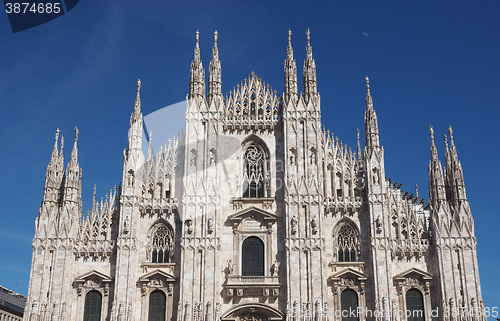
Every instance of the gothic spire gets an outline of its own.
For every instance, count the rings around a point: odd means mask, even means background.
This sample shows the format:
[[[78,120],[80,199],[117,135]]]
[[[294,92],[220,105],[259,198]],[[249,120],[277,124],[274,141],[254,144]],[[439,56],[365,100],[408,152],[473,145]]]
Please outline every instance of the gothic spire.
[[[304,97],[306,104],[310,98],[315,97],[317,93],[317,84],[316,69],[315,62],[312,56],[312,48],[310,42],[310,33],[309,28],[306,33],[307,37],[306,58],[304,61],[303,74],[303,89]]]
[[[205,74],[200,57],[199,36],[199,31],[196,31],[196,43],[194,51],[194,59],[191,64],[190,87],[189,94],[189,98],[195,98],[193,97],[203,98],[205,95]]]
[[[438,158],[438,155],[434,140],[434,131],[432,126],[429,126],[429,130],[431,139],[431,159],[429,165],[428,171],[429,175],[429,188],[430,200],[436,207],[438,201],[446,201],[446,196],[444,180],[443,171],[441,164]]]
[[[221,84],[221,63],[219,59],[219,54],[217,44],[218,34],[217,29],[214,33],[214,46],[212,52],[212,58],[209,65],[209,87],[208,98],[209,104],[214,98],[216,102],[222,101]]]
[[[136,98],[134,106],[134,114],[137,115],[141,113],[141,102],[140,95],[141,83],[140,79],[138,79],[137,84],[137,91]]]
[[[75,134],[75,138],[73,148],[71,154],[71,158],[70,162],[73,164],[76,164],[78,160],[78,152],[77,143],[79,132],[79,131],[77,127],[74,128]]]
[[[142,123],[143,121],[141,109],[141,100],[140,95],[141,85],[141,81],[142,80],[138,79],[137,84],[137,92],[134,107],[134,111],[131,116],[130,123],[129,132],[128,136],[129,140],[128,149],[141,149],[142,143],[142,135],[143,127],[142,129],[143,124]]]
[[[285,73],[284,86],[285,89],[284,98],[286,104],[290,99],[295,103],[298,99],[297,76],[296,60],[293,57],[293,50],[291,42],[292,33],[290,29],[288,32],[288,38],[287,57],[285,61],[284,68]]]
[[[379,148],[379,137],[377,116],[375,111],[373,107],[373,102],[370,91],[369,79],[367,75],[366,79],[367,93],[366,101],[365,120],[365,141],[366,147],[371,148]]]
[[[56,163],[58,156],[58,142],[59,134],[60,132],[58,128],[57,129],[55,135],[55,140],[53,150],[52,149],[51,163]]]
[[[450,202],[453,202],[456,206],[461,201],[467,200],[465,190],[465,186],[462,167],[458,157],[457,149],[454,143],[453,132],[451,125],[448,130],[450,138],[450,142],[449,151],[447,145],[446,160],[446,171],[447,177],[446,181],[447,189],[450,193]]]

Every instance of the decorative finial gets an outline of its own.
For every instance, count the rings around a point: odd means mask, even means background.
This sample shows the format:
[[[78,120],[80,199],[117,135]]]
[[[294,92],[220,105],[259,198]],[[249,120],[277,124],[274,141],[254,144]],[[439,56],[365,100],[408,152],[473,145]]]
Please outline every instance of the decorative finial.
[[[450,139],[453,146],[454,141],[453,143],[453,133],[452,126],[450,125],[448,130],[450,137]]]
[[[214,34],[214,38],[215,44],[217,44],[218,34],[217,30],[215,30]]]
[[[418,186],[416,183],[415,187],[416,189],[416,197],[418,198],[419,197],[418,190]]]
[[[197,29],[196,34],[196,46],[199,46],[199,32]]]
[[[64,146],[64,136],[61,135],[61,152],[63,150]]]
[[[431,138],[432,143],[434,146],[434,131],[432,126],[429,126],[429,130]]]
[[[291,43],[291,39],[292,33],[290,28],[288,31],[288,39],[290,45]]]
[[[448,152],[449,147],[448,146],[447,136],[445,133],[444,137],[445,147]]]
[[[75,132],[75,143],[76,143],[78,139],[79,131],[77,127],[75,126],[74,130]]]
[[[57,128],[55,134],[55,139],[56,143],[57,143],[59,136],[60,132],[59,128]]]
[[[370,88],[369,82],[369,78],[367,75],[365,79],[366,80],[366,84],[368,91]]]
[[[137,84],[137,91],[139,94],[141,87],[141,81],[142,80],[138,79]]]
[[[307,45],[310,46],[310,32],[309,27],[306,32],[307,38]]]

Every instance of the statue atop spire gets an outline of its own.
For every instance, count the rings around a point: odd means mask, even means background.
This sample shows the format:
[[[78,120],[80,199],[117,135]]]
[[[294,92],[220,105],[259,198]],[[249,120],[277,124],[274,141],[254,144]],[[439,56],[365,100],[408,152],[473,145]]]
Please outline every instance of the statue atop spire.
[[[366,80],[367,94],[366,101],[366,105],[367,109],[369,109],[373,110],[373,102],[370,91],[369,78],[367,75],[365,79]]]
[[[221,82],[221,63],[219,59],[219,54],[217,45],[218,35],[217,29],[214,33],[214,46],[212,52],[212,58],[209,65],[209,73],[208,96],[208,103],[215,99],[216,104],[222,101]]]
[[[135,115],[139,115],[141,112],[141,101],[140,97],[141,81],[142,80],[138,79],[137,84],[137,91],[136,98],[134,106],[134,113]]]
[[[317,93],[317,84],[316,69],[315,62],[312,56],[312,48],[310,42],[310,31],[308,28],[306,33],[307,37],[306,58],[304,61],[303,76],[303,87],[304,99],[306,103],[310,100],[310,98],[316,97]]]
[[[293,49],[291,43],[291,38],[292,34],[291,30],[288,30],[288,38],[287,57],[285,61],[284,69],[285,73],[284,82],[284,90],[285,88],[284,96],[284,100],[287,104],[291,99],[295,103],[298,99],[297,76],[296,60],[293,57]]]
[[[75,133],[75,137],[74,144],[71,154],[71,161],[70,159],[71,164],[76,164],[77,162],[78,152],[77,143],[79,132],[78,128],[75,125],[74,129]]]
[[[52,149],[51,163],[55,163],[58,157],[58,140],[60,132],[59,128],[58,127],[55,133],[55,140],[53,150]]]

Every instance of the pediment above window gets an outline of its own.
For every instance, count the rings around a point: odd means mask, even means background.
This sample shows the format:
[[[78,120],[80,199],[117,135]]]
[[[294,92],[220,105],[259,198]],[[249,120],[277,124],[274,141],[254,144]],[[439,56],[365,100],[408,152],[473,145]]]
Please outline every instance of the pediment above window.
[[[331,275],[328,279],[329,282],[332,286],[334,294],[336,295],[340,293],[346,289],[354,289],[357,293],[364,294],[365,288],[365,283],[368,278],[367,275],[356,270],[351,268],[346,268]]]
[[[156,289],[165,289],[169,295],[173,293],[173,284],[176,280],[174,275],[164,271],[157,269],[140,277],[138,282],[141,288],[141,292],[143,296],[152,291]]]
[[[329,279],[334,280],[346,279],[346,278],[359,280],[362,281],[366,281],[368,277],[367,275],[356,270],[351,268],[347,268],[347,269],[342,270],[335,273],[329,277]]]
[[[271,230],[273,225],[277,220],[277,216],[273,214],[256,207],[252,206],[236,213],[230,216],[228,219],[233,225],[234,230],[256,231],[265,230]]]
[[[424,280],[431,280],[433,276],[429,273],[416,268],[412,268],[400,274],[399,274],[394,277],[395,280],[400,280],[411,277],[418,277]]]
[[[109,285],[112,281],[111,277],[101,272],[93,270],[79,276],[75,278],[74,284],[78,291],[78,295],[82,294],[82,288],[94,289],[92,288],[100,289],[104,289],[104,295],[107,296],[109,289]]]
[[[432,275],[429,273],[416,268],[412,268],[408,270],[395,276],[394,277],[394,282],[397,287],[400,294],[405,293],[408,289],[412,288],[416,288],[423,292],[423,293],[428,294],[430,290],[430,282],[432,279]]]

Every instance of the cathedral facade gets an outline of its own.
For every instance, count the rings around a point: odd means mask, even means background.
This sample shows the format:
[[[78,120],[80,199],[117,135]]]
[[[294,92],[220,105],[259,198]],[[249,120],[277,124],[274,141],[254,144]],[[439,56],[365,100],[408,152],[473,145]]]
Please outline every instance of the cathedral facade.
[[[440,162],[431,127],[431,158],[429,166],[429,201],[403,191],[400,185],[385,178],[384,150],[379,141],[378,123],[368,80],[364,124],[364,147],[358,142],[356,148],[349,148],[323,128],[315,64],[308,30],[302,94],[299,90],[290,30],[284,70],[284,94],[280,95],[253,73],[224,97],[221,91],[221,71],[216,32],[206,87],[197,34],[185,113],[186,126],[182,135],[171,139],[158,151],[143,152],[143,123],[139,82],[128,135],[128,147],[124,150],[122,184],[99,202],[94,197],[91,211],[82,216],[81,184],[82,172],[78,162],[77,129],[69,163],[64,167],[63,140],[56,131],[55,143],[47,170],[42,203],[36,221],[28,300],[24,321],[105,321],[159,320],[180,321],[271,321],[382,320],[386,321],[484,320],[476,251],[474,224],[466,194],[463,174],[450,126],[449,141],[445,141],[445,167]]]

